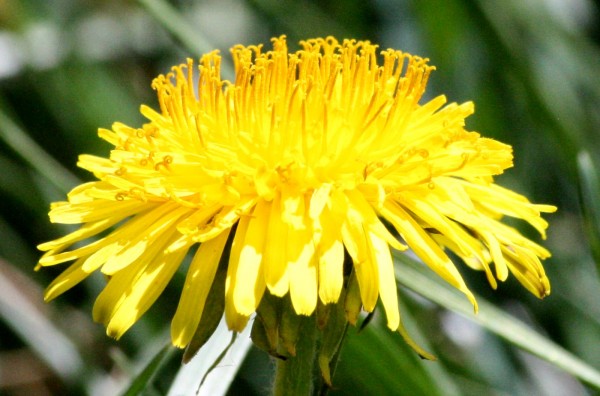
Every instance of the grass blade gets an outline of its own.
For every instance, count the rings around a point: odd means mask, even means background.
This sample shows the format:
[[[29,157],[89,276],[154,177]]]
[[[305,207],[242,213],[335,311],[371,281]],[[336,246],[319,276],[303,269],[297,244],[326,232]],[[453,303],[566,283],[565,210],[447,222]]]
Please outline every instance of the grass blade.
[[[139,395],[148,390],[148,385],[151,383],[154,376],[173,353],[177,351],[176,349],[169,344],[168,344],[160,350],[150,361],[147,365],[132,382],[127,390],[123,394],[123,396],[134,396]]]
[[[589,242],[590,248],[598,269],[600,272],[600,176],[590,155],[587,151],[583,151],[578,154],[577,160],[579,176],[580,191],[587,237]]]
[[[231,333],[225,324],[223,319],[217,329],[205,345],[199,351],[190,362],[181,367],[167,395],[172,396],[219,395],[225,394],[241,365],[252,344],[250,336],[251,325],[247,326],[243,332],[239,334],[236,341],[226,353],[224,361],[218,364],[210,374],[206,376],[205,382],[198,388],[201,380],[211,368],[213,364],[231,341]]]
[[[427,268],[405,255],[395,255],[401,264],[396,266],[396,277],[398,282],[436,303],[461,315],[466,317],[518,347],[533,354],[578,378],[588,384],[600,389],[600,372],[550,340],[530,328],[519,320],[497,308],[493,304],[489,303],[478,297],[479,313],[474,315],[472,305],[464,296],[439,280],[426,273]]]
[[[71,188],[79,183],[78,179],[58,162],[32,139],[14,122],[11,119],[0,106],[0,139],[3,141],[20,156],[34,169],[59,189],[64,192],[68,192]],[[2,103],[0,98],[0,104]]]

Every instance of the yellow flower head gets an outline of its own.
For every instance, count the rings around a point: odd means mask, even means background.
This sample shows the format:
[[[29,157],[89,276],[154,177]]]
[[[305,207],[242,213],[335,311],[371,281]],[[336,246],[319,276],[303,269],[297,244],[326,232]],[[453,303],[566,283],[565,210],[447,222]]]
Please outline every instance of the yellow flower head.
[[[160,112],[142,105],[141,112],[150,121],[137,129],[116,122],[111,130],[100,129],[99,136],[114,146],[109,159],[82,154],[77,165],[93,173],[99,180],[81,185],[70,191],[67,202],[53,203],[50,213],[51,222],[83,225],[64,237],[38,246],[46,252],[38,264],[46,266],[75,260],[47,289],[46,300],[53,299],[99,269],[109,278],[93,309],[94,319],[105,324],[109,335],[119,338],[157,299],[188,254],[192,255],[178,308],[172,322],[172,342],[181,348],[189,343],[199,323],[222,257],[228,258],[224,286],[224,314],[230,329],[241,332],[266,292],[279,298],[288,294],[295,313],[311,316],[320,300],[323,304],[336,303],[345,287],[344,255],[350,256],[364,310],[372,312],[380,298],[391,330],[398,328],[400,322],[391,247],[402,251],[408,247],[441,277],[476,302],[446,251],[451,251],[472,268],[484,271],[493,288],[511,273],[538,298],[547,295],[551,289],[540,262],[550,253],[500,221],[505,216],[523,219],[544,235],[547,224],[539,214],[556,210],[553,206],[531,204],[525,197],[494,184],[493,177],[512,165],[511,147],[464,129],[464,119],[475,111],[472,103],[446,105],[444,95],[419,105],[432,69],[424,59],[394,50],[380,51],[370,42],[329,38],[303,41],[299,51],[289,54],[284,36],[273,40],[273,49],[264,53],[261,46],[235,46],[232,51],[236,74],[234,83],[220,78],[221,56],[215,51],[201,57],[198,80],[192,60],[155,79],[152,86],[158,93]]]

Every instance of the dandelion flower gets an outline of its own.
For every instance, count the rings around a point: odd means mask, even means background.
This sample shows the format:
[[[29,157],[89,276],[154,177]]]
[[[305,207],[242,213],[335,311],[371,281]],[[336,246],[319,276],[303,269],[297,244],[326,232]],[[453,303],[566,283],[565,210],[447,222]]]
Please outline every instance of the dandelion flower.
[[[204,55],[196,67],[192,59],[153,80],[160,108],[140,107],[149,122],[137,128],[115,122],[111,130],[100,129],[99,136],[114,146],[109,158],[81,155],[78,164],[99,179],[73,188],[66,201],[54,203],[49,214],[51,222],[82,225],[78,230],[38,247],[45,252],[37,268],[74,261],[47,289],[45,299],[50,301],[99,269],[108,279],[93,308],[93,318],[106,326],[108,335],[119,338],[152,306],[176,272],[188,264],[184,287],[171,325],[173,345],[184,347],[190,343],[205,313],[215,305],[207,301],[215,287],[224,305],[216,316],[224,315],[230,330],[241,331],[264,298],[287,296],[296,315],[312,315],[319,305],[335,304],[347,294],[348,260],[357,283],[359,302],[365,311],[372,312],[380,299],[390,329],[395,330],[401,325],[391,249],[412,250],[429,268],[476,303],[448,252],[462,259],[467,266],[484,272],[492,288],[512,274],[529,290],[541,299],[551,291],[540,260],[549,257],[549,252],[501,221],[506,216],[524,220],[544,235],[547,224],[539,214],[556,210],[553,206],[532,204],[523,196],[495,184],[493,177],[512,166],[512,147],[465,129],[465,119],[475,111],[472,102],[447,104],[444,95],[420,104],[431,70],[428,60],[395,50],[382,50],[366,41],[323,39],[302,40],[300,50],[289,53],[284,36],[272,40],[274,49],[264,52],[262,46],[236,46],[231,50],[235,68],[235,82],[221,79],[221,58],[217,51]]]

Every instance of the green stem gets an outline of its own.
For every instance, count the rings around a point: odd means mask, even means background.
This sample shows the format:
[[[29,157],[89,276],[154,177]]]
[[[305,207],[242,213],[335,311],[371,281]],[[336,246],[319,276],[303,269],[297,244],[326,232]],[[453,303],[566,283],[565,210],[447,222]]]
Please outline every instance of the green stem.
[[[317,379],[315,366],[317,361],[316,358],[317,328],[314,313],[311,317],[303,318],[298,340],[296,346],[296,356],[288,358],[287,360],[277,359],[275,380],[273,396],[305,396],[312,395],[314,389],[314,383]]]
[[[185,19],[181,12],[165,0],[137,0],[147,11],[151,15],[188,51],[195,56],[207,53],[214,49],[212,44],[202,35],[198,29]],[[226,78],[233,79],[235,74],[230,59],[226,57],[222,61],[221,66],[222,76]]]
[[[186,49],[196,55],[211,51],[211,46],[208,41],[203,38],[196,29],[193,28],[187,20],[183,18],[179,11],[168,2],[163,0],[138,0],[139,3],[169,32],[178,40],[179,40]]]
[[[41,147],[22,129],[12,120],[4,110],[7,107],[0,97],[0,140],[12,149],[18,154],[34,169],[61,191],[67,192],[76,185],[79,184],[79,180]]]

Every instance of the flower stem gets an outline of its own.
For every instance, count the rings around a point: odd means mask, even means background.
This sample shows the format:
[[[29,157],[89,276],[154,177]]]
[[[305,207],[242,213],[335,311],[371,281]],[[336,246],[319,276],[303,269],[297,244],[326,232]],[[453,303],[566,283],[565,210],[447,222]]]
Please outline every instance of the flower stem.
[[[275,396],[307,396],[312,395],[314,388],[314,382],[318,379],[316,372],[316,360],[317,328],[315,320],[315,314],[303,318],[300,330],[300,336],[296,344],[296,356],[288,358],[287,360],[277,359],[275,380],[273,394]]]

